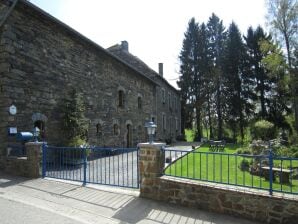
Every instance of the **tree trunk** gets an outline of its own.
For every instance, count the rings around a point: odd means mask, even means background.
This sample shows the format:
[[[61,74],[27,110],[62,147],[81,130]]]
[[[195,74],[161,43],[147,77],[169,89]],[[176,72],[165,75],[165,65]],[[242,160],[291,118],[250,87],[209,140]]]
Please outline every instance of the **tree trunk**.
[[[197,127],[196,140],[200,141],[202,136],[201,129],[201,112],[199,106],[196,106],[196,123]]]
[[[208,94],[208,119],[209,125],[210,135],[210,139],[213,139],[214,138],[213,134],[212,119],[211,115],[210,100],[210,94]],[[207,132],[208,134],[208,131]]]
[[[218,80],[217,88],[217,92],[216,96],[217,98],[217,102],[216,109],[217,107],[218,125],[218,140],[221,140],[222,138],[222,119],[221,102],[221,95],[220,86],[219,82],[221,81]]]
[[[260,94],[261,110],[261,115],[262,119],[265,119],[267,114],[266,108],[265,105],[264,86],[264,82],[265,81],[261,80],[261,87]]]

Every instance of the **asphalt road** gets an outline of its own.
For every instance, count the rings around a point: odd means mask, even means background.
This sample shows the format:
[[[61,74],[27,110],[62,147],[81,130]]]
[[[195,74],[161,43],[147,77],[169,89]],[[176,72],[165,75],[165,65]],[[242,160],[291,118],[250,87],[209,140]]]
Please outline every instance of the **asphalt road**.
[[[84,223],[68,217],[64,216],[45,210],[32,206],[18,202],[5,199],[0,197],[0,215],[1,219],[0,223],[3,224],[55,224],[59,223],[68,224],[80,224]]]

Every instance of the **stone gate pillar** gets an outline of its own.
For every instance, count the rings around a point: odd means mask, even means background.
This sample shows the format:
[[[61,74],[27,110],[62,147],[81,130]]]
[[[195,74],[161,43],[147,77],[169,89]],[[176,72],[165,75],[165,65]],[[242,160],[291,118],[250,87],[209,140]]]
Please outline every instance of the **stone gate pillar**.
[[[26,177],[35,178],[41,177],[40,176],[41,163],[42,147],[43,143],[41,142],[29,142],[25,144],[27,156],[27,168],[28,168]]]
[[[145,143],[141,143],[137,145],[140,149],[139,167],[140,169],[140,196],[145,198],[158,199],[159,189],[158,191],[159,185],[159,178],[163,172],[165,161],[164,151],[161,149],[166,145],[163,143],[151,143],[153,144]]]

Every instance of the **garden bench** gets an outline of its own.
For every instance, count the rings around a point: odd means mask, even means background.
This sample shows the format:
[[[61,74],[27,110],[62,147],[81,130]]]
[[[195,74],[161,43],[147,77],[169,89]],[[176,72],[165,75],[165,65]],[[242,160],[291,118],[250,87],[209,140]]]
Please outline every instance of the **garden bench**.
[[[285,184],[289,183],[289,177],[291,172],[292,174],[293,170],[278,168],[274,167],[272,168],[273,176],[273,181],[275,181],[275,174],[277,173],[279,177],[279,181],[281,184]],[[270,167],[266,166],[262,167],[261,167],[263,171],[263,174],[266,180],[269,180],[269,173]]]
[[[224,151],[225,146],[226,144],[224,140],[216,141],[211,140],[209,143],[209,150],[214,152],[215,151],[222,151],[220,152]]]

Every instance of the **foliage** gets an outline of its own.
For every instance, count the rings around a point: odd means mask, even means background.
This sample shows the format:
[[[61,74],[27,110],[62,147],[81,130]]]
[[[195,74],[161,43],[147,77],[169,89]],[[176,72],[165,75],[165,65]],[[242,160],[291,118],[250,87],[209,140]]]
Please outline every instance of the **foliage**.
[[[297,68],[295,64],[297,60],[297,50],[298,42],[297,44],[298,34],[298,2],[295,0],[267,0],[267,7],[268,11],[267,16],[267,21],[276,40],[280,42],[287,52],[288,72],[290,75],[291,83],[291,87],[292,107],[295,113],[295,127],[298,132],[298,102],[297,97],[298,93],[297,76]]]
[[[253,141],[250,145],[249,147],[252,154],[254,155],[258,155],[262,154],[264,150],[268,149],[268,143],[260,140],[256,141]]]
[[[78,93],[75,89],[72,89],[67,95],[65,99],[64,98],[63,109],[63,121],[62,128],[64,135],[64,144],[67,146],[78,146],[83,145],[86,143],[88,128],[88,123],[89,123],[84,114],[85,112],[85,106],[83,102],[83,99],[82,94]]]
[[[236,154],[251,154],[251,152],[250,148],[246,147],[242,148],[238,148],[236,151]]]
[[[297,86],[293,74],[297,74],[298,61],[294,56],[293,61],[294,66],[291,71],[285,60],[280,46],[272,40],[271,35],[266,34],[261,26],[254,29],[249,26],[246,36],[242,36],[236,24],[232,22],[226,31],[222,21],[213,13],[206,24],[196,22],[194,18],[190,20],[184,37],[183,44],[179,57],[181,74],[177,83],[181,90],[182,98],[182,128],[196,129],[196,139],[201,139],[204,135],[203,129],[208,130],[207,135],[210,139],[219,139],[232,138],[234,142],[248,143],[252,138],[247,131],[252,121],[262,119],[271,122],[285,134],[290,134],[291,128],[285,117],[292,113],[291,106],[295,106],[295,101],[290,100],[295,96],[297,102]],[[298,55],[297,49],[293,55]],[[292,87],[296,86],[294,93]],[[287,0],[275,0],[279,2]]]
[[[194,140],[195,135],[195,131],[194,131],[191,129],[186,129],[185,132],[186,141],[189,142],[193,142]]]
[[[239,166],[240,170],[243,171],[248,171],[250,166],[250,161],[244,158],[243,158],[240,163]]]
[[[259,139],[267,141],[276,137],[276,130],[273,123],[270,122],[265,120],[258,120],[253,126],[251,132],[252,130],[252,135],[253,135],[255,139]]]
[[[270,26],[272,33],[275,33],[274,37],[279,40],[283,43],[287,50],[287,55],[288,59],[289,67],[291,67],[291,51],[294,47],[296,43],[297,39],[298,29],[297,25],[298,21],[298,2],[295,0],[267,0],[267,11],[268,9],[267,17],[267,21]]]

